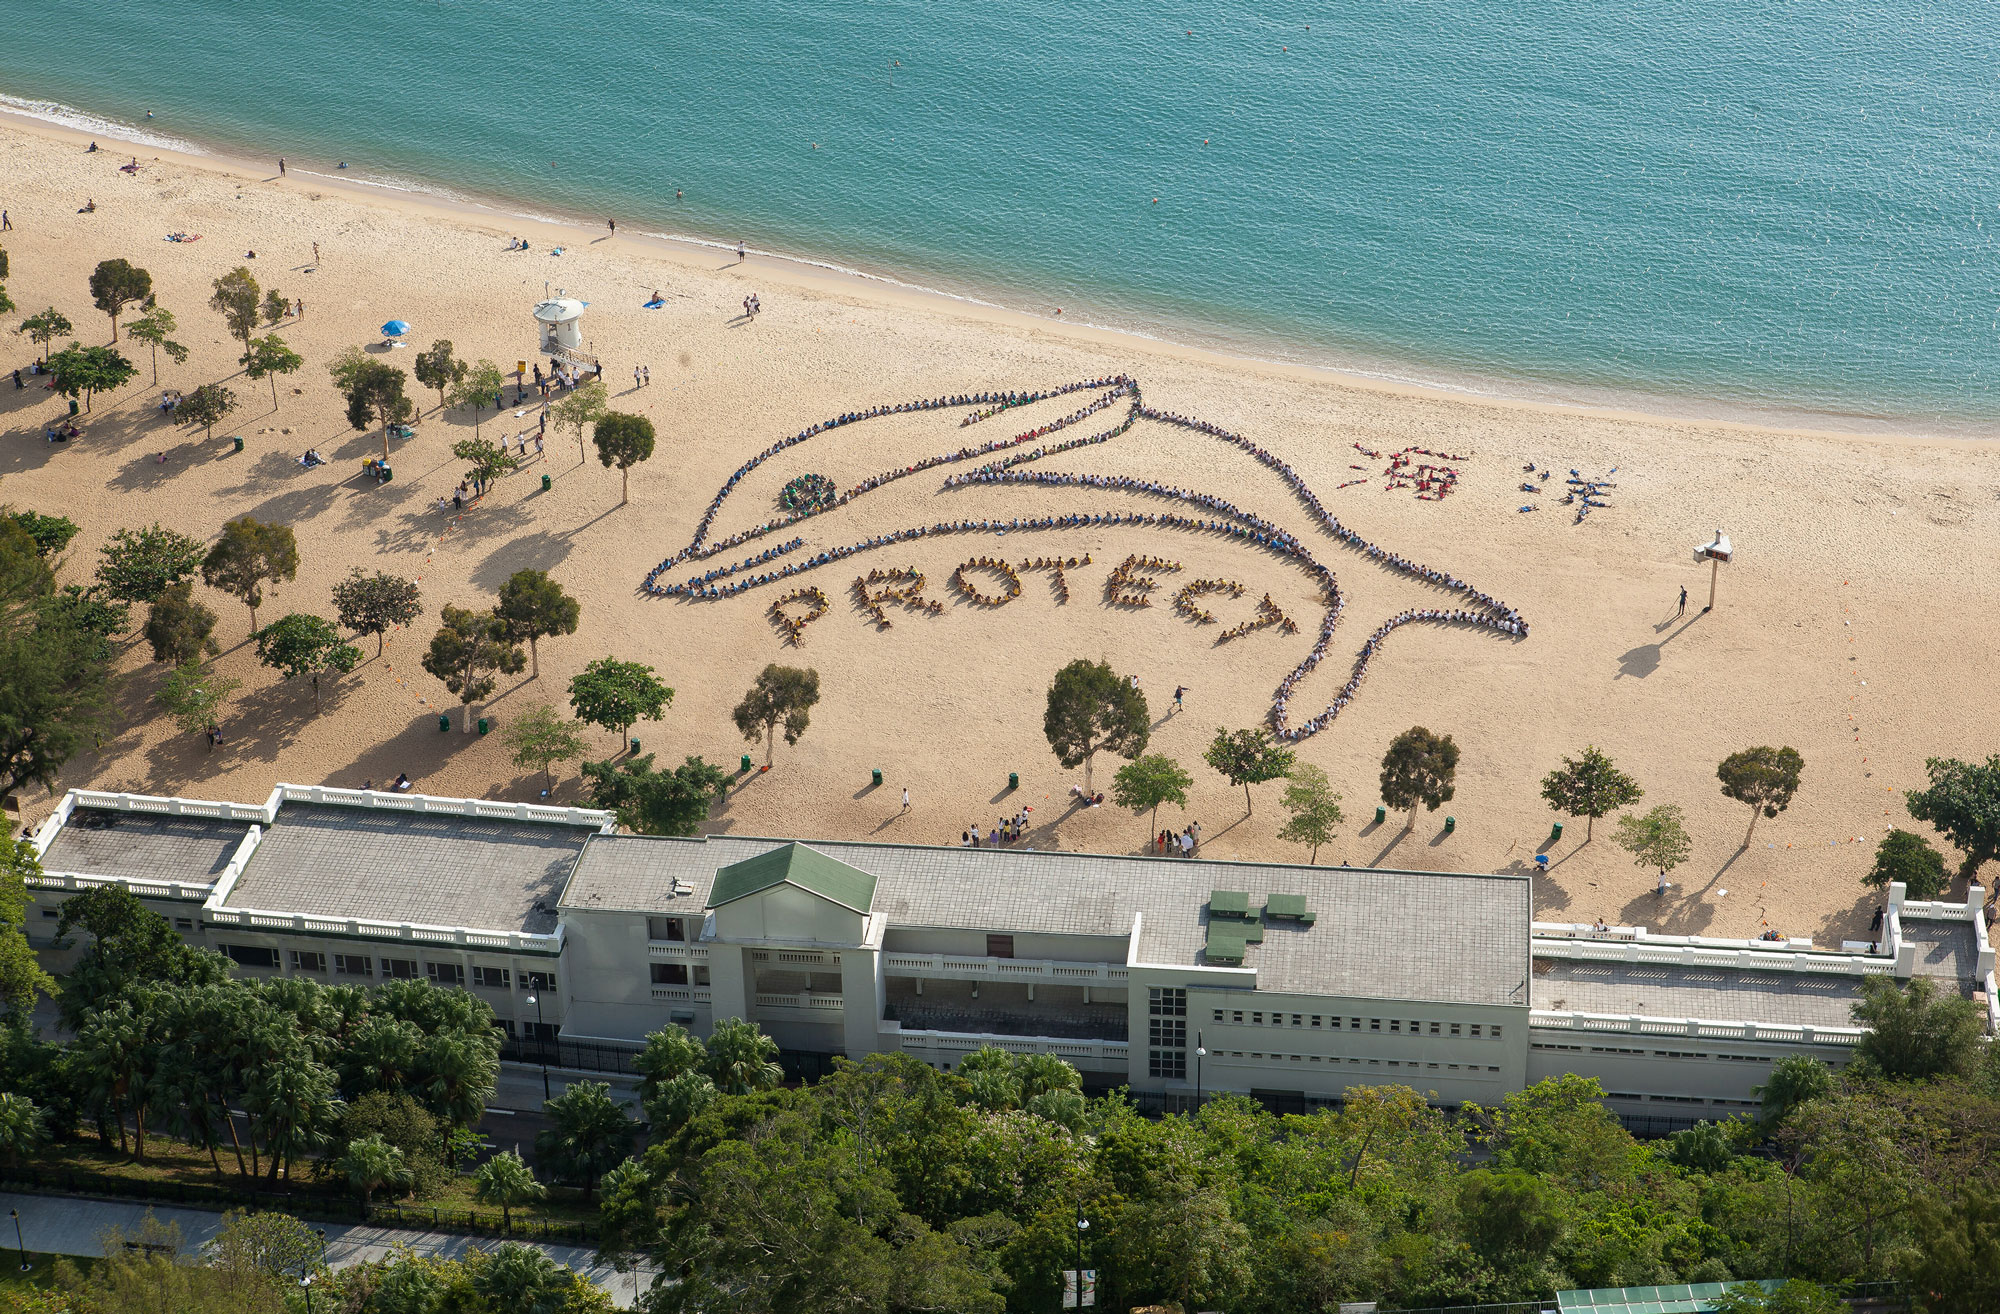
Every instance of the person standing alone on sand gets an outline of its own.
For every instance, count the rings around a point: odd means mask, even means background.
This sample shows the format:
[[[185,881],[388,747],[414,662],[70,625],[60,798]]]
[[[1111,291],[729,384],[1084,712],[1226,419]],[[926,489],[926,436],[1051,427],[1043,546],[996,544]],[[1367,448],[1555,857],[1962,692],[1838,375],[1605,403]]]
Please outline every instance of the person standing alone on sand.
[[[909,791],[906,786],[902,792],[902,811],[906,813],[910,810],[911,805]]]
[[[1173,698],[1175,711],[1179,711],[1183,709],[1183,696],[1187,690],[1185,686],[1177,686],[1174,691]]]
[[[279,157],[278,164],[281,178],[287,176],[287,166],[284,157]]]
[[[616,228],[615,217],[607,220],[609,232],[611,236],[615,236]]]
[[[1677,616],[1677,618],[1685,613],[1685,608],[1688,594],[1685,586],[1680,586]]]
[[[313,253],[313,262],[316,268],[320,262],[320,244],[315,241],[312,245]]]

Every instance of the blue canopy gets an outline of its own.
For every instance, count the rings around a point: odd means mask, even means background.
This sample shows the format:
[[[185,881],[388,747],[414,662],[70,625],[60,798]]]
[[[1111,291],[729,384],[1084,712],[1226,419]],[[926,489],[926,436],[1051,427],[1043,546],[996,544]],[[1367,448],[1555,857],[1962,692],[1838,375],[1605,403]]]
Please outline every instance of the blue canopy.
[[[411,329],[410,323],[399,319],[392,319],[383,325],[381,330],[384,335],[390,337],[397,337],[408,333]]]

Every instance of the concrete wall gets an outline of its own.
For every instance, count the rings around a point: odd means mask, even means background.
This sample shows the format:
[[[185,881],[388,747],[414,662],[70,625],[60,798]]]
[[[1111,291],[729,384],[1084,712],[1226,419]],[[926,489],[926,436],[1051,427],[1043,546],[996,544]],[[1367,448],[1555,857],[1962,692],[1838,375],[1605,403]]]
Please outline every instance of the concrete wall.
[[[714,909],[714,929],[716,938],[729,941],[782,941],[852,945],[864,940],[864,916],[793,885],[782,884]]]
[[[1020,959],[1123,964],[1127,959],[1128,937],[1079,936],[1013,932],[1014,957]],[[886,930],[882,947],[885,951],[976,957],[984,957],[988,951],[986,931],[897,926]]]
[[[1712,1041],[1689,1037],[1531,1029],[1526,1081],[1530,1083],[1568,1073],[1598,1078],[1614,1107],[1621,1112],[1717,1119],[1756,1109],[1760,1102],[1754,1088],[1767,1080],[1775,1062],[1791,1053],[1805,1053],[1840,1068],[1853,1058],[1851,1045],[1811,1046]]]

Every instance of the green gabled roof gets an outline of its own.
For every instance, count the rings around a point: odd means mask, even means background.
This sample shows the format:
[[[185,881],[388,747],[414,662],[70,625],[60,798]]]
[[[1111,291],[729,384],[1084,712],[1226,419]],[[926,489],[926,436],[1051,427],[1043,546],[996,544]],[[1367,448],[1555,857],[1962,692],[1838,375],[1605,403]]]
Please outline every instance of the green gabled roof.
[[[798,843],[792,843],[717,870],[707,907],[715,908],[781,884],[791,884],[863,915],[870,911],[877,878]]]

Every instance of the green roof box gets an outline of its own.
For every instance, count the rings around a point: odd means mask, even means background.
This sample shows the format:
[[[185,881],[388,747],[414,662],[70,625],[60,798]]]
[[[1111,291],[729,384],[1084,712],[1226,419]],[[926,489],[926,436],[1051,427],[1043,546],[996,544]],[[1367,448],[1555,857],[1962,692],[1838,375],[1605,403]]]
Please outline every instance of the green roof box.
[[[1215,890],[1210,893],[1209,910],[1211,917],[1249,918],[1251,914],[1248,892]]]
[[[1299,923],[1310,926],[1316,920],[1304,896],[1289,894],[1272,894],[1266,899],[1265,914],[1267,919]]]
[[[1212,921],[1209,925],[1205,953],[1206,960],[1211,964],[1230,965],[1241,965],[1246,952],[1245,927],[1239,924]]]
[[[800,844],[792,843],[717,870],[707,907],[715,908],[784,883],[793,885],[861,914],[869,913],[876,882],[874,876]]]

